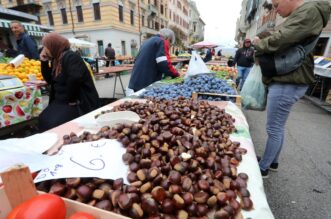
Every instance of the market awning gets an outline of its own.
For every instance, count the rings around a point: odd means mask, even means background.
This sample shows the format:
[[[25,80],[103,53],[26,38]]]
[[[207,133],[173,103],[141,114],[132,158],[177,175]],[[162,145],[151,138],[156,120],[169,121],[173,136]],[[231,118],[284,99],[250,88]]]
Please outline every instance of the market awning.
[[[22,24],[29,35],[36,36],[43,36],[48,33],[42,30],[43,29],[51,30],[51,28],[44,26],[36,24],[26,23],[22,22]],[[0,19],[0,28],[10,28],[10,24],[11,22],[10,20]]]
[[[40,32],[32,31],[28,31],[28,34],[32,36],[36,36],[41,37],[45,36],[47,33],[48,32]]]

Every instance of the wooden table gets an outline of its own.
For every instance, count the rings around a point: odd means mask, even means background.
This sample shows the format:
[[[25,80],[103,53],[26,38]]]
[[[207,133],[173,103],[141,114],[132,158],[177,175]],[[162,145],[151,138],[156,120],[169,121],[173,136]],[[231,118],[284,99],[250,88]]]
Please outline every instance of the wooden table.
[[[104,75],[115,74],[114,90],[113,95],[113,99],[115,96],[115,94],[117,82],[117,78],[119,78],[121,85],[121,86],[123,93],[124,97],[125,95],[125,91],[121,78],[121,73],[125,72],[126,71],[131,71],[133,67],[129,66],[110,66],[112,67],[107,67],[99,70],[99,72],[95,75]]]
[[[176,63],[182,62],[188,64],[188,62],[191,60],[188,58],[174,58],[176,59],[171,59],[171,63],[174,64],[178,64]]]

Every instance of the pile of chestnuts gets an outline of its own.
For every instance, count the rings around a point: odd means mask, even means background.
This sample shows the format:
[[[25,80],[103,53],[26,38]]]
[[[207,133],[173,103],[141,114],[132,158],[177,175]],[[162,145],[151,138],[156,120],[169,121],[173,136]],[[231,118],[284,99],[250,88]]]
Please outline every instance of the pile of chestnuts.
[[[123,184],[123,179],[107,180],[94,178],[84,179],[76,178],[42,182],[38,185],[38,189],[83,202],[96,207],[118,213],[133,218],[161,218],[168,219],[205,218],[210,217],[218,219],[235,218],[241,216],[241,209],[250,210],[254,207],[247,186],[248,176],[244,173],[237,173],[237,167],[246,151],[240,144],[229,139],[230,134],[236,131],[233,118],[223,110],[204,101],[194,101],[181,98],[177,100],[149,100],[145,103],[132,102],[128,101],[114,107],[113,111],[129,110],[137,113],[141,118],[140,122],[129,125],[125,124],[118,124],[114,127],[104,127],[96,134],[85,132],[79,136],[73,133],[63,137],[65,144],[99,140],[104,138],[115,139],[121,142],[126,149],[126,153],[122,155],[123,162],[129,166],[129,172],[127,176],[130,185]]]

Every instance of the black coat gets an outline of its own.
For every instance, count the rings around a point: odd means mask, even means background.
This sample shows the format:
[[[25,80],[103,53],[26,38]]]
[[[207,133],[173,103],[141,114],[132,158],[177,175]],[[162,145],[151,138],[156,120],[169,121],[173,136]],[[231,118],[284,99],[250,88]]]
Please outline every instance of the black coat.
[[[74,52],[70,50],[65,52],[62,61],[62,71],[56,78],[52,74],[52,69],[47,62],[42,62],[41,69],[44,78],[51,87],[50,94],[49,104],[39,117],[39,124],[42,131],[49,129],[62,124],[94,110],[99,107],[99,97],[92,78],[82,58]],[[69,103],[78,103],[74,106],[70,106]]]

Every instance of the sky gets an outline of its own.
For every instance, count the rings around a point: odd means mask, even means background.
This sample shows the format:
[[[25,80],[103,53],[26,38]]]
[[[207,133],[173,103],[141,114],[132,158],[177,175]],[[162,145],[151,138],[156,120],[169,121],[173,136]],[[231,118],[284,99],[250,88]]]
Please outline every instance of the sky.
[[[210,42],[219,44],[226,47],[233,47],[237,44],[234,40],[237,19],[239,18],[240,14],[242,0],[193,0],[195,1],[200,14],[200,16],[205,23],[205,40]]]

